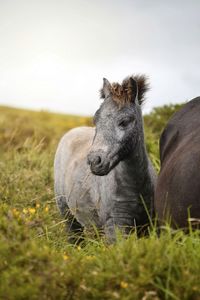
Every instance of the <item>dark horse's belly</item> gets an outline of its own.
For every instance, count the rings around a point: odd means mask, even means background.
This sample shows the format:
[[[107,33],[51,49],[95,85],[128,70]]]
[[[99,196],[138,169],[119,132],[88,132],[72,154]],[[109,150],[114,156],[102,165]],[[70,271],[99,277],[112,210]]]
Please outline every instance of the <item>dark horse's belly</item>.
[[[155,208],[157,216],[161,223],[169,220],[174,227],[188,227],[188,218],[195,218],[200,219],[200,97],[198,97],[189,102],[181,109],[173,115],[162,134],[160,141],[160,146],[161,168],[158,178],[155,196]]]

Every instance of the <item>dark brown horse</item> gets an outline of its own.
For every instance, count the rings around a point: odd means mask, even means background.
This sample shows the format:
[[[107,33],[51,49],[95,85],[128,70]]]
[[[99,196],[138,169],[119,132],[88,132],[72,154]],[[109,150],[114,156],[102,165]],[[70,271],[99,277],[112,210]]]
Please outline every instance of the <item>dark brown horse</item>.
[[[160,221],[171,221],[172,227],[179,227],[183,228],[188,226],[188,218],[195,218],[200,219],[200,97],[197,97],[186,104],[177,112],[172,116],[162,134],[160,140],[160,151],[161,169],[159,174],[155,196],[155,210]]]

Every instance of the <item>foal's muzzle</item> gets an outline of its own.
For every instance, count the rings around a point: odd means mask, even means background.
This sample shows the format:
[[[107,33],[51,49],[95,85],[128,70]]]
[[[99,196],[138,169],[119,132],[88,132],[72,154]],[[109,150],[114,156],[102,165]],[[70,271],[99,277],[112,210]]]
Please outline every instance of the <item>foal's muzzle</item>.
[[[101,176],[107,175],[109,173],[110,169],[110,163],[106,158],[106,153],[105,153],[101,151],[97,151],[93,152],[90,152],[87,157],[87,161],[90,166],[90,168],[93,174]]]

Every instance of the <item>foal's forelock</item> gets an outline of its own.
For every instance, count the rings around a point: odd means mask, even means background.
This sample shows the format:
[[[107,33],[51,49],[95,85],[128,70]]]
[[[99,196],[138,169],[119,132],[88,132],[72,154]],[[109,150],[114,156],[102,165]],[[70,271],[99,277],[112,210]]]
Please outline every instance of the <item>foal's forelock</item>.
[[[132,92],[132,87],[130,84],[130,80],[131,78],[137,82],[138,93],[137,95],[138,101],[140,105],[144,102],[146,93],[149,89],[149,87],[148,78],[144,75],[135,75],[127,77],[123,80],[122,84],[116,83],[114,83],[110,84],[109,89],[111,95],[113,100],[121,107],[122,107],[132,102],[132,96],[133,90]],[[106,97],[104,89],[103,87],[100,91],[100,97],[104,99],[106,98]]]

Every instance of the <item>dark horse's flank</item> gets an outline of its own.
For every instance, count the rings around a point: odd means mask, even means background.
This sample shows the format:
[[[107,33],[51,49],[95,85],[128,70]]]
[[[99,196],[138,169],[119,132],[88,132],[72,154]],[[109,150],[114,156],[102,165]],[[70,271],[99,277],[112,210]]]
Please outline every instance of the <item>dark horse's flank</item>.
[[[160,148],[161,170],[158,179],[155,197],[155,208],[159,221],[171,221],[172,226],[184,228],[188,226],[188,217],[200,219],[200,97],[197,97],[189,102],[182,108],[172,116],[161,136],[160,143]]]

